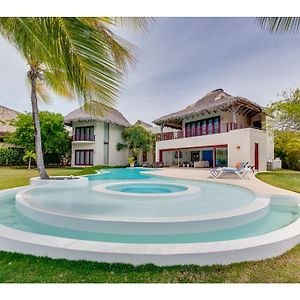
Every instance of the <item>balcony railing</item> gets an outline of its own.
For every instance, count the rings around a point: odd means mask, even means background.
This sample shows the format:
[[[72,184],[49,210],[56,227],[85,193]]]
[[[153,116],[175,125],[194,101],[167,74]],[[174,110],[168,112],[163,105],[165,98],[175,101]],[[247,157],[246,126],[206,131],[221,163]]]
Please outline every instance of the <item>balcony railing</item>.
[[[73,135],[73,141],[95,141],[95,135],[91,135],[82,134],[78,135]]]
[[[169,140],[186,138],[198,136],[210,135],[214,134],[225,133],[234,130],[249,128],[261,129],[262,128],[257,128],[252,126],[244,125],[231,122],[216,126],[212,126],[200,127],[188,130],[182,130],[175,132],[170,132],[160,133],[156,135],[157,139],[157,141]]]

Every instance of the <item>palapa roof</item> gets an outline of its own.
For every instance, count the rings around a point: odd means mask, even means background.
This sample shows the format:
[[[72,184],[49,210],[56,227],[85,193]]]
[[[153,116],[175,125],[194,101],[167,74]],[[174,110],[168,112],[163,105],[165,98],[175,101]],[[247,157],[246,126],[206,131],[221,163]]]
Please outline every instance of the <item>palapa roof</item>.
[[[72,122],[77,121],[103,121],[119,125],[124,127],[128,127],[132,125],[128,122],[128,121],[118,110],[111,108],[104,111],[102,115],[92,114],[84,111],[82,107],[79,108],[73,111],[64,117],[64,121],[66,125],[72,125]]]
[[[2,135],[8,132],[13,132],[15,131],[15,127],[11,125],[10,126],[10,121],[14,120],[20,113],[12,109],[0,105],[0,135]]]
[[[150,127],[148,128],[153,127],[152,125],[141,120],[137,120],[135,124],[133,125],[140,125],[144,127]]]
[[[218,110],[227,111],[234,111],[238,113],[242,113],[247,116],[252,117],[258,113],[263,112],[263,107],[243,97],[233,96],[227,93],[222,89],[217,89],[208,93],[203,97],[197,101],[183,109],[174,113],[169,114],[153,121],[153,123],[159,125],[164,126],[168,126],[174,128],[181,129],[182,125],[182,120],[186,117],[202,114],[210,114]]]

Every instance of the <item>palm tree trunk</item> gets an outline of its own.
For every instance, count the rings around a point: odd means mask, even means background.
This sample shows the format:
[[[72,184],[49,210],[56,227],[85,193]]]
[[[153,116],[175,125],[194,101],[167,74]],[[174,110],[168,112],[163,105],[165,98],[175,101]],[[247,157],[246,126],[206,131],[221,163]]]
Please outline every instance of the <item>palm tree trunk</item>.
[[[28,166],[28,170],[30,170],[31,164],[31,157],[29,157]]]
[[[40,123],[38,112],[38,107],[36,89],[36,81],[38,77],[38,70],[35,68],[31,66],[29,73],[29,77],[31,81],[31,97],[32,111],[34,123],[35,135],[35,148],[37,157],[36,161],[40,176],[43,179],[49,179],[49,177],[45,169],[43,154],[41,138]]]

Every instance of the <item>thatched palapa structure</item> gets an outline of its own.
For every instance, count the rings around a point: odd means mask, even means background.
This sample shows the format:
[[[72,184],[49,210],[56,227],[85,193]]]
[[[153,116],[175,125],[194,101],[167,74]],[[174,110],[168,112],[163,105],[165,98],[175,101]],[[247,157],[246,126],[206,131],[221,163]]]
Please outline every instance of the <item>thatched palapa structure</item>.
[[[165,126],[178,129],[182,129],[182,122],[184,118],[193,116],[198,115],[210,114],[218,110],[225,111],[229,111],[235,113],[240,113],[251,118],[257,114],[263,112],[263,107],[243,97],[233,96],[227,93],[222,89],[217,89],[208,93],[203,97],[194,103],[179,111],[167,115],[157,119],[153,121],[153,123],[163,127]]]

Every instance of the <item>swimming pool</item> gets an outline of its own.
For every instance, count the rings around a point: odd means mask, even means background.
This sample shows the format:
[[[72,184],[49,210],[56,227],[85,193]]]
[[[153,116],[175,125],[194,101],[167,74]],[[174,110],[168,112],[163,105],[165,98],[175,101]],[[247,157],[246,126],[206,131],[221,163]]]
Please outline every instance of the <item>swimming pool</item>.
[[[171,264],[178,263],[223,263],[267,257],[279,254],[298,241],[299,227],[299,212],[298,199],[286,197],[276,197],[269,195],[257,195],[247,189],[219,183],[181,180],[150,175],[144,169],[113,169],[108,173],[87,176],[86,184],[81,184],[57,185],[56,182],[0,192],[1,209],[0,214],[0,242],[3,250],[9,250],[12,244],[14,251],[74,259],[81,258],[101,261],[116,262]],[[256,246],[261,250],[253,255],[249,255],[250,248],[253,253]],[[290,241],[284,246],[281,236]],[[266,254],[266,240],[271,249]],[[36,245],[26,238],[37,240]],[[296,236],[293,243],[289,240],[292,236]],[[275,245],[276,240],[280,244],[280,248]],[[10,238],[5,236],[10,231]],[[286,231],[285,236],[281,231]]]

